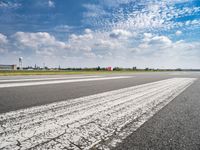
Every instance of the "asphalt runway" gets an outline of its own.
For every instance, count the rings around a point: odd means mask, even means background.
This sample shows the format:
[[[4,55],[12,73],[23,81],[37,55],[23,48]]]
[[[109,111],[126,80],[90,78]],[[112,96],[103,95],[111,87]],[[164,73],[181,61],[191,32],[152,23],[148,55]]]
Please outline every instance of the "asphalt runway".
[[[150,73],[118,74],[90,75],[70,75],[48,76],[38,76],[0,77],[0,149],[17,149],[21,148],[26,149],[46,149],[50,148],[55,149],[83,149],[87,148],[96,149],[189,149],[200,149],[200,99],[200,89],[199,72],[154,72]]]
[[[160,75],[160,73],[153,73],[147,74],[143,73],[139,74],[130,74],[108,75],[98,75],[97,79],[98,77],[120,76],[132,76],[131,78],[104,80],[99,81],[75,82],[68,83],[52,84],[41,85],[31,86],[12,87],[4,88],[0,88],[0,113],[2,113],[15,110],[29,107],[42,105],[54,102],[66,100],[99,93],[114,90],[128,87],[138,85],[155,81],[164,80],[162,79],[172,78],[173,76],[163,73],[165,74]],[[27,76],[13,77],[0,77],[0,86],[7,84],[20,83],[40,82],[34,79],[47,79],[51,81],[51,78],[60,78],[59,81],[63,79],[69,78],[69,80],[73,78],[79,79],[87,77],[87,79],[89,75],[80,76],[79,74],[74,76],[70,75],[68,76],[35,76],[31,77]],[[20,81],[14,81],[8,82],[8,80],[22,80]],[[27,79],[33,79],[31,82],[31,80],[27,81]],[[95,78],[93,74],[91,78]],[[26,81],[21,81],[24,79]],[[58,79],[55,80],[58,81]]]

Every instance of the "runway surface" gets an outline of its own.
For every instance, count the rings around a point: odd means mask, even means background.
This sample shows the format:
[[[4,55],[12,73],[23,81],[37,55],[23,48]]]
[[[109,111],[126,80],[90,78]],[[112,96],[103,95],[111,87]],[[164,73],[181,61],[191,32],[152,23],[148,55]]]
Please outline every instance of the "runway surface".
[[[199,82],[200,72],[163,72],[161,73],[146,73],[124,74],[98,75],[38,76],[0,77],[0,149],[199,149],[200,147],[200,118],[200,103],[199,99],[200,81]]]

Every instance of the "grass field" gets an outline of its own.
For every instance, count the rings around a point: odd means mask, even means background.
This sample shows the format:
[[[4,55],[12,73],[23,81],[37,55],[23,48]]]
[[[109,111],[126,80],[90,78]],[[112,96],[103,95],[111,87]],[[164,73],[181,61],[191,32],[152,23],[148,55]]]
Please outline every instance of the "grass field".
[[[18,70],[16,71],[0,71],[0,76],[9,76],[26,75],[66,75],[83,74],[105,74],[122,73],[131,73],[144,72],[148,72],[146,71],[54,71],[56,70],[52,71],[47,71],[43,70],[39,71],[38,70],[36,71],[30,70],[32,71],[27,70],[27,71]]]

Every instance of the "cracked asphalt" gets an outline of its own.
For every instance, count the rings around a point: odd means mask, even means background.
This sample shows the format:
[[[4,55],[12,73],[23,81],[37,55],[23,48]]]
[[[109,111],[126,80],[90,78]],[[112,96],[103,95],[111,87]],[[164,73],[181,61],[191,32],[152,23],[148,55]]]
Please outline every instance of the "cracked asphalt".
[[[162,109],[146,122],[139,128],[125,139],[113,149],[120,150],[161,150],[159,149],[168,150],[200,150],[200,79],[200,73],[196,72],[191,72],[185,73],[181,72],[177,73],[168,73],[145,73],[131,74],[136,77],[129,79],[125,79],[102,81],[96,81],[77,83],[73,83],[53,85],[32,86],[28,87],[21,87],[15,88],[13,87],[0,89],[0,113],[3,113],[20,109],[24,108],[28,108],[34,106],[38,106],[51,103],[57,101],[61,101],[99,93],[123,88],[142,84],[177,77],[197,78],[198,80],[177,97],[165,107]],[[0,81],[2,79],[9,79],[9,77],[0,77]],[[25,78],[24,76],[19,78]]]
[[[138,130],[133,133],[128,137],[120,144],[114,149],[119,150],[176,150],[200,150],[200,80],[198,80],[192,85],[165,107],[156,114],[150,119],[141,126]]]

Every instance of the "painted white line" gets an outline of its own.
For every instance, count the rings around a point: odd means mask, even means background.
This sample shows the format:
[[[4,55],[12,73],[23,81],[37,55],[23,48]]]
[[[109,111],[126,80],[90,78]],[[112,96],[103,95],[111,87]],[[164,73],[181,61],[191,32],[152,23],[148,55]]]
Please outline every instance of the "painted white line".
[[[31,81],[39,81],[50,80],[54,80],[69,79],[84,78],[88,78],[101,77],[99,76],[76,76],[74,77],[61,77],[51,78],[53,77],[49,78],[33,78],[19,79],[12,79],[0,80],[0,83],[9,82],[16,82]]]
[[[117,76],[113,77],[109,77],[93,78],[85,78],[81,79],[65,80],[58,80],[48,81],[32,82],[25,82],[21,83],[23,82],[17,83],[8,83],[0,84],[0,88],[13,87],[27,86],[42,85],[53,84],[66,83],[77,82],[92,81],[107,80],[116,79],[120,79],[131,78],[134,76]]]
[[[120,142],[138,128],[159,110],[161,109],[192,84],[196,80],[193,78],[174,78],[141,85],[107,92],[102,93],[80,98],[68,100],[61,102],[11,112],[0,115],[0,149],[10,149],[14,150],[19,148],[24,149],[65,149],[63,148],[72,149],[108,149],[115,147],[116,143]]]
[[[182,71],[178,72],[171,72],[167,74],[172,75],[183,75],[181,76],[188,75],[199,75],[200,73],[199,71]]]

